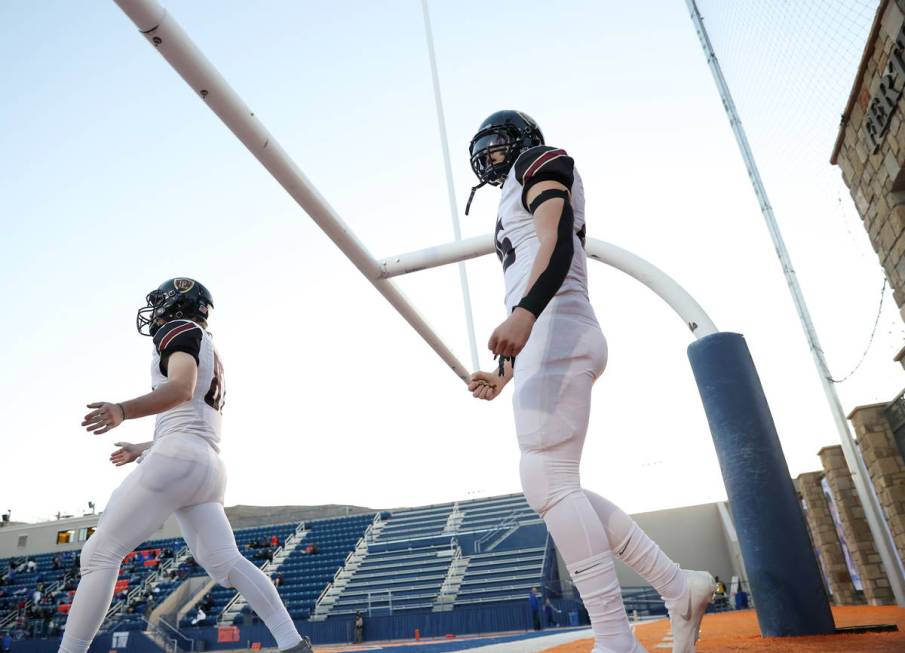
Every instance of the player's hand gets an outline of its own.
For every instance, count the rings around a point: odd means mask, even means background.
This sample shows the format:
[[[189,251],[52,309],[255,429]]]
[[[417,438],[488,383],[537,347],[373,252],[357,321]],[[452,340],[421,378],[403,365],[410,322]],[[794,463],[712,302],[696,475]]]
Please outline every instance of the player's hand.
[[[517,307],[507,319],[494,330],[488,343],[488,348],[496,355],[515,357],[521,352],[528,340],[536,320],[535,316],[529,310]]]
[[[117,442],[113,444],[120,448],[113,452],[110,457],[110,461],[116,466],[122,466],[132,462],[138,458],[142,454],[143,449],[137,445],[126,442]]]
[[[115,403],[105,402],[88,403],[87,407],[93,410],[86,415],[81,425],[89,431],[99,435],[108,432],[122,423],[124,416],[121,407]]]
[[[469,379],[468,389],[475,398],[489,401],[495,399],[500,393],[503,387],[508,381],[508,377],[501,377],[494,373],[479,371],[472,374]]]

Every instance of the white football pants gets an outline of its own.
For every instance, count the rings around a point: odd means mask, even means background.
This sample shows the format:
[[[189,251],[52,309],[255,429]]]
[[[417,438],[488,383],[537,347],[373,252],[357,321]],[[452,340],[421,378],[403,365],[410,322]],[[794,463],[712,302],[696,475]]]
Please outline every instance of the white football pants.
[[[622,510],[602,497],[582,489],[579,474],[580,459],[589,421],[592,385],[605,368],[607,357],[606,341],[589,305],[568,298],[569,308],[557,296],[537,321],[525,349],[516,358],[513,401],[516,427],[521,453],[520,471],[523,490],[530,506],[543,518],[588,611],[596,639],[595,653],[628,653],[634,650],[634,638],[629,626],[614,565],[614,555],[640,574],[667,599],[679,598],[685,589],[685,580],[679,569]]]
[[[214,580],[226,587],[236,587],[272,632],[280,649],[291,648],[301,639],[273,584],[262,571],[240,554],[222,504],[226,481],[225,468],[218,455],[203,439],[188,435],[170,435],[159,440],[149,449],[141,462],[113,493],[94,533],[81,551],[81,577],[68,617],[60,650],[65,653],[85,653],[101,625],[112,598],[120,564],[124,556],[159,529],[170,515],[175,514],[184,538],[196,560]]]

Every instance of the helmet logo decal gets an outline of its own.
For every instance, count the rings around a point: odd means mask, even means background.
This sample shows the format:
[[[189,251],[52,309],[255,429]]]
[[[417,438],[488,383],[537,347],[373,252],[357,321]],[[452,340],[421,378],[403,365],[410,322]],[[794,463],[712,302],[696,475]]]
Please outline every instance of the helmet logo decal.
[[[174,287],[181,293],[186,293],[194,287],[195,283],[193,280],[185,278],[177,278],[173,280]]]

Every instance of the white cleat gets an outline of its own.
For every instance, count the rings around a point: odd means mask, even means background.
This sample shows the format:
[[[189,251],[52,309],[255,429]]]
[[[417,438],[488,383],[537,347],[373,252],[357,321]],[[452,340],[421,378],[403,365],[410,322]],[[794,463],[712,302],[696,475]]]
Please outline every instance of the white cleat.
[[[700,625],[707,608],[712,599],[716,586],[713,576],[707,571],[683,571],[686,575],[687,588],[685,594],[678,600],[665,602],[670,616],[673,640],[673,653],[695,653],[695,646],[700,634]]]

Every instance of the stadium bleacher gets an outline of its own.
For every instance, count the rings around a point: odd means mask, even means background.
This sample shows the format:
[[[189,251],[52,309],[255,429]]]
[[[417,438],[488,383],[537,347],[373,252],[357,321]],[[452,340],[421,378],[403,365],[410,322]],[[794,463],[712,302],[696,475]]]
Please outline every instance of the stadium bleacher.
[[[524,609],[530,588],[542,588],[545,594],[559,601],[556,557],[545,527],[521,493],[379,513],[373,513],[295,523],[269,525],[233,531],[241,553],[278,581],[278,591],[294,620],[321,624],[325,628],[348,621],[358,610],[371,618],[440,613],[466,612],[476,609],[507,609],[510,616]],[[115,597],[102,629],[107,632],[146,629],[149,615],[189,578],[206,575],[203,569],[195,563],[181,538],[145,542],[124,560]],[[77,566],[72,554],[59,554],[55,570],[52,553],[34,556],[34,572],[15,572],[13,581],[0,588],[0,627],[13,628],[17,637],[52,637],[60,633],[77,579]],[[206,596],[193,585],[180,609],[181,620],[175,626],[189,639],[203,638],[212,627],[255,625],[257,618],[234,589],[212,585]],[[627,607],[653,615],[663,608],[646,588],[625,588]],[[29,612],[25,604],[38,583],[43,583],[42,607],[49,614]],[[4,570],[10,560],[0,560]]]

